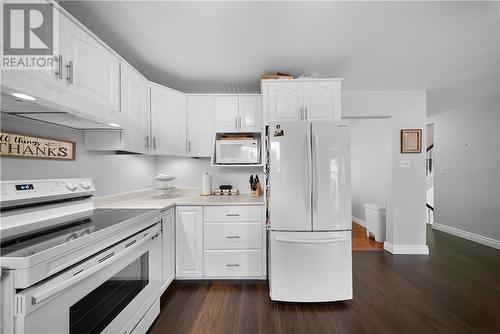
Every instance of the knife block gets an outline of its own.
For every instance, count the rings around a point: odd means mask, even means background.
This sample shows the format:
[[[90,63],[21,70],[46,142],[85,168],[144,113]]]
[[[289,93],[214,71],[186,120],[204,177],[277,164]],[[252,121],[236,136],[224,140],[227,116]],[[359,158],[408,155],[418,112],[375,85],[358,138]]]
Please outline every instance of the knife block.
[[[260,197],[263,193],[260,183],[260,181],[256,183],[258,184],[257,185],[256,190],[251,190],[251,196],[254,197]]]

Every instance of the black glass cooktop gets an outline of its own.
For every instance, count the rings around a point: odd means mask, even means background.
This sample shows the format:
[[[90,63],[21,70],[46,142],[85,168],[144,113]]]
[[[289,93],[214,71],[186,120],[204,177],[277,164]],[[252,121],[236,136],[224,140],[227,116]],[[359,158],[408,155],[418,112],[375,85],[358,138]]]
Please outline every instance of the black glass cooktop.
[[[87,213],[83,216],[79,218],[46,230],[38,231],[32,234],[24,235],[1,243],[0,248],[0,257],[27,257],[57,246],[86,236],[114,225],[140,216],[153,210],[150,209],[96,209]]]

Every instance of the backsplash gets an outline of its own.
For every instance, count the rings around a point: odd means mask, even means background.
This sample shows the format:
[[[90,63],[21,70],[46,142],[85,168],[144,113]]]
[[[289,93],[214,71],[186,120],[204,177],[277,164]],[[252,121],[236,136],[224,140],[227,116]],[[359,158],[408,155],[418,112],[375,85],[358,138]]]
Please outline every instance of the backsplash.
[[[132,191],[147,188],[147,176],[155,174],[155,157],[136,155],[118,155],[99,152],[88,152],[83,149],[83,132],[72,129],[4,114],[1,114],[1,129],[35,135],[68,140],[76,142],[76,161],[58,161],[15,158],[1,158],[1,180],[40,179],[74,177],[91,177],[94,181],[97,190],[96,195],[102,196],[115,193]]]
[[[251,174],[255,174],[259,175],[259,179],[263,180],[262,167],[221,167],[211,166],[209,158],[203,158],[197,159],[193,158],[173,157],[156,157],[156,171],[159,173],[175,175],[177,179],[171,183],[178,187],[197,188],[201,188],[202,182],[202,172],[208,172],[212,177],[212,188],[216,188],[221,184],[231,184],[234,188],[238,188],[240,192],[246,194],[250,193],[250,186],[248,181]]]
[[[76,141],[76,161],[56,161],[32,159],[6,158],[1,158],[1,180],[36,179],[74,177],[91,177],[94,181],[97,190],[96,195],[100,196],[149,188],[147,179],[160,173],[176,175],[177,179],[172,183],[178,187],[193,188],[200,189],[202,185],[202,173],[206,171],[212,175],[212,187],[216,187],[222,184],[231,184],[242,193],[250,193],[248,181],[250,174],[257,174],[262,181],[262,167],[234,168],[210,166],[210,158],[199,159],[178,157],[157,157],[141,155],[117,155],[106,152],[89,152],[84,150],[83,141],[83,132],[81,131],[22,118],[1,113],[1,129],[16,132]]]

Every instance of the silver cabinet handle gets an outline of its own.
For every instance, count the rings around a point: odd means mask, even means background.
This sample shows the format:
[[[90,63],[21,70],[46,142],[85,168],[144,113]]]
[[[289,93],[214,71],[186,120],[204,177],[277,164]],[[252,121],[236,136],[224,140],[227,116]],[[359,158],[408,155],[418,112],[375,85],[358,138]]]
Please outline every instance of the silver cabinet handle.
[[[238,129],[238,117],[235,117],[235,127],[237,131]]]
[[[188,141],[188,152],[191,152],[191,141]]]
[[[68,84],[73,84],[73,62],[70,60],[66,66],[67,71],[67,75],[66,80]]]
[[[307,105],[305,108],[305,118],[303,119],[307,120],[308,118],[307,109]]]
[[[153,149],[157,150],[156,149],[156,137],[153,137]]]
[[[57,55],[59,56],[54,56],[55,60],[58,64],[57,71],[56,69],[55,76],[56,74],[56,79],[62,80],[63,74],[63,62],[62,55]]]
[[[239,118],[239,128],[238,126],[239,130],[241,130],[242,124],[242,120],[240,115]]]
[[[236,213],[233,214],[229,213],[225,215],[227,216],[231,216],[229,217],[234,216],[240,216],[240,214]]]
[[[229,263],[225,265],[227,266],[225,267],[238,267],[241,266],[237,263],[232,263],[234,264]]]
[[[300,119],[303,120],[304,120],[304,117],[303,108],[301,105],[300,110]]]
[[[241,236],[231,235],[230,236],[226,236],[227,239],[239,239],[240,237]]]
[[[145,146],[144,144],[145,148],[149,148],[149,136],[147,136],[143,139],[145,140]]]

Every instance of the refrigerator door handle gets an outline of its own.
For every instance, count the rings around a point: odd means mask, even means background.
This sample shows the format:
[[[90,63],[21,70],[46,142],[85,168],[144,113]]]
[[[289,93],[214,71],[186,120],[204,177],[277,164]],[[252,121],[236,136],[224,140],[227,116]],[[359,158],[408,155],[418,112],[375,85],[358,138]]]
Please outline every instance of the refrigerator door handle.
[[[312,190],[312,198],[313,212],[317,212],[317,192],[318,186],[319,162],[319,151],[318,144],[319,140],[317,135],[318,134],[314,133],[312,139],[312,159],[314,159],[313,183]]]
[[[311,146],[311,138],[309,130],[306,135],[306,148],[307,152],[306,165],[306,195],[305,193],[306,199],[306,212],[310,212],[311,208],[312,184],[311,176],[312,172],[312,167]]]
[[[290,243],[311,244],[316,244],[335,243],[340,242],[349,241],[348,237],[333,238],[321,239],[299,239],[293,238],[279,237],[275,237],[275,241],[280,242]]]

